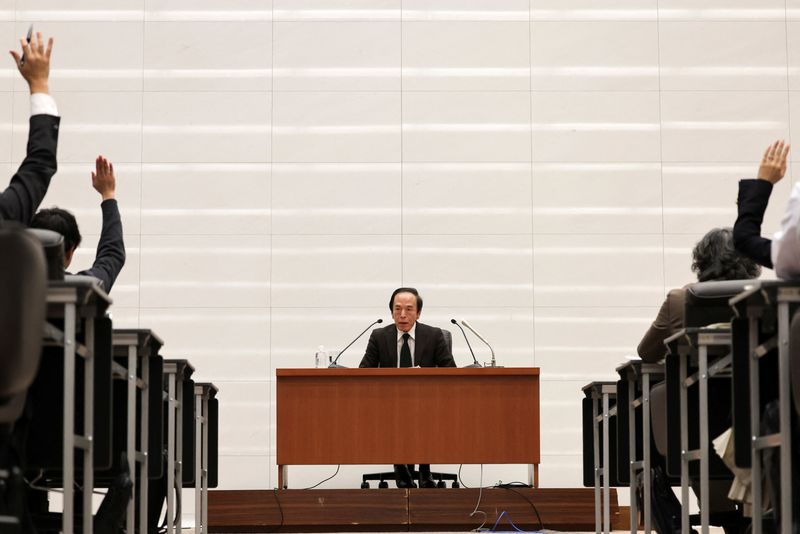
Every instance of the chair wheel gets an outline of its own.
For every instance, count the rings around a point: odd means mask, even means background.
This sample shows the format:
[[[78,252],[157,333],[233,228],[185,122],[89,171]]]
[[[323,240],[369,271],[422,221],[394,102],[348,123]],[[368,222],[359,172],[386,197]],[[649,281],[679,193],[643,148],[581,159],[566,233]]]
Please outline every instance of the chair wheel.
[[[364,481],[361,485],[361,489],[368,489],[370,488],[370,484],[368,482]]]
[[[378,487],[381,489],[386,489],[390,486],[388,486],[388,482],[384,481],[380,481]]]
[[[457,481],[453,481],[451,487],[454,488],[460,488],[460,485]]]
[[[446,485],[444,481],[440,480],[439,480],[436,487],[439,488],[446,488]]]

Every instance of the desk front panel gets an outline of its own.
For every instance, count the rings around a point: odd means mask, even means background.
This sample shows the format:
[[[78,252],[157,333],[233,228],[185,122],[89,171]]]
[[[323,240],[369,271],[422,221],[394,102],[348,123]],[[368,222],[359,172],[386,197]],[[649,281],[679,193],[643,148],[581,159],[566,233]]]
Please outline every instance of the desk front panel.
[[[278,369],[277,374],[277,463],[282,465],[369,464],[403,463],[538,464],[540,460],[539,435],[539,374],[536,368],[471,369],[414,368],[410,369]]]

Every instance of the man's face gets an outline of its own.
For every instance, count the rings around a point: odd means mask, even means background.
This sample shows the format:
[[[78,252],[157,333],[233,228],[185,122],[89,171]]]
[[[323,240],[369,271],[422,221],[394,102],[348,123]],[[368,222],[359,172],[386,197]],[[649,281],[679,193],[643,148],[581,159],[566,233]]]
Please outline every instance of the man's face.
[[[419,317],[419,313],[417,307],[416,297],[412,294],[407,292],[403,292],[395,295],[393,304],[392,317],[399,331],[404,332],[409,332]]]

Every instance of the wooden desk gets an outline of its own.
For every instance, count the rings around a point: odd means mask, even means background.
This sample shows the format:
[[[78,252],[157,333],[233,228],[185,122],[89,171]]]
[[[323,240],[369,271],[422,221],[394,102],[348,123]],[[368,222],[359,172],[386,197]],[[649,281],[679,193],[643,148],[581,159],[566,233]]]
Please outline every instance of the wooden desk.
[[[277,369],[277,459],[280,489],[288,487],[288,465],[370,464],[528,464],[530,482],[538,488],[538,465],[540,461],[539,368],[418,368],[398,369],[373,368],[369,369]]]

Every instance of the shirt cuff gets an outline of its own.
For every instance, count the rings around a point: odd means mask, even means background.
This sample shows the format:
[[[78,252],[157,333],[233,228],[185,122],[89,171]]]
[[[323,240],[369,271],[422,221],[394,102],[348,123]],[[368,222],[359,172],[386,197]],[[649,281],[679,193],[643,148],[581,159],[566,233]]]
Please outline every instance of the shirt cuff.
[[[31,108],[31,116],[45,114],[43,115],[59,116],[55,100],[51,95],[44,93],[33,93],[30,100]]]

